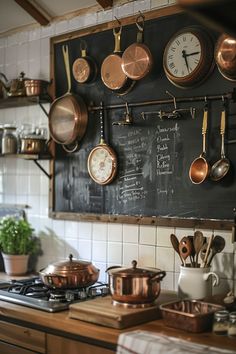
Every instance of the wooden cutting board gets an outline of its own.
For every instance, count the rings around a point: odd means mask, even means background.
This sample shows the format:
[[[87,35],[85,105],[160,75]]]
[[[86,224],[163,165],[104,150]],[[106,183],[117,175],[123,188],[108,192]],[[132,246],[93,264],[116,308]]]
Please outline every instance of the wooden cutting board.
[[[155,305],[150,307],[144,308],[127,308],[120,306],[116,306],[112,305],[112,300],[110,296],[103,297],[99,297],[88,301],[76,303],[69,306],[69,317],[72,318],[113,328],[121,329],[147,322],[157,319],[161,317],[161,313],[159,309],[160,304],[178,299],[176,293],[169,291],[163,291],[158,298]]]

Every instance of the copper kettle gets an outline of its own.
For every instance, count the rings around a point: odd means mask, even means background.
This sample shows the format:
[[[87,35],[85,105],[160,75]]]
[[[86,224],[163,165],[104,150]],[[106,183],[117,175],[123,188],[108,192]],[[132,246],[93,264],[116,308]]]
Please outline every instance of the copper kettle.
[[[24,79],[25,73],[23,72],[21,72],[18,78],[11,80],[12,81],[7,80],[6,76],[2,73],[0,73],[0,84],[2,87],[4,92],[3,93],[3,97],[5,93],[5,96],[24,96],[26,95],[25,82],[25,77]]]

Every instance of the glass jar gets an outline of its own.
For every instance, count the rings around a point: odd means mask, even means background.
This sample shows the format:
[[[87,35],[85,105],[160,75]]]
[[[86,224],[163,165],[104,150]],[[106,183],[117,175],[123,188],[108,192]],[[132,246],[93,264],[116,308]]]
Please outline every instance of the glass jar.
[[[236,312],[231,312],[229,315],[229,319],[228,334],[231,337],[235,337],[236,339]]]
[[[17,153],[17,142],[16,131],[16,127],[13,126],[9,124],[5,124],[4,127],[2,141],[2,154],[13,154]]]
[[[228,334],[229,318],[229,312],[226,310],[223,310],[215,312],[214,317],[213,328],[213,332],[218,335],[226,335]]]

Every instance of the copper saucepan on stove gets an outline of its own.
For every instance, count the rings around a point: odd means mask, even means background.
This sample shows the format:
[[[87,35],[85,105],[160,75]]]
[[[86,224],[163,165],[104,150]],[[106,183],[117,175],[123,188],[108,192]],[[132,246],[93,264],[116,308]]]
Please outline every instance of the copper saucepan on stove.
[[[131,268],[125,268],[118,266],[109,267],[107,270],[109,277],[109,285],[113,302],[114,305],[121,304],[125,306],[133,305],[137,305],[148,306],[154,302],[159,295],[161,289],[160,282],[165,276],[167,272],[154,268],[137,268],[137,261],[133,260]]]
[[[215,59],[219,72],[227,79],[231,81],[236,81],[236,38],[230,37],[230,36],[226,34],[222,34],[219,38],[216,44],[215,53]]]
[[[205,108],[204,112],[202,128],[203,144],[203,150],[200,156],[195,159],[192,163],[189,170],[189,176],[192,183],[196,184],[200,184],[206,179],[210,172],[210,167],[205,157],[206,157],[206,136],[207,128],[208,110],[206,109]]]
[[[101,77],[103,82],[105,86],[112,90],[119,95],[123,95],[127,93],[131,90],[134,85],[135,81],[129,79],[122,69],[122,62],[120,42],[121,41],[122,25],[118,28],[114,28],[113,33],[115,40],[115,47],[113,53],[107,56],[102,63],[101,68]]]
[[[135,80],[139,80],[145,77],[150,71],[153,65],[153,58],[151,53],[148,47],[143,43],[144,25],[144,15],[139,15],[136,20],[136,25],[138,29],[137,36],[137,42],[130,45],[124,52],[122,56],[122,68],[124,72],[130,79]]]
[[[90,262],[79,260],[74,260],[72,255],[70,255],[69,260],[53,263],[49,265],[45,268],[39,271],[40,278],[41,278],[44,284],[52,288],[61,289],[66,289],[81,288],[85,287],[90,286],[97,282],[99,275],[100,271]]]
[[[72,152],[76,150],[78,146],[78,142],[82,139],[85,133],[87,125],[88,117],[87,109],[83,99],[79,96],[71,93],[71,81],[70,70],[69,57],[68,46],[63,45],[62,49],[66,71],[67,81],[68,85],[68,89],[66,93],[62,96],[56,99],[51,106],[49,114],[49,127],[50,133],[54,141],[62,145],[65,150],[69,152]]]

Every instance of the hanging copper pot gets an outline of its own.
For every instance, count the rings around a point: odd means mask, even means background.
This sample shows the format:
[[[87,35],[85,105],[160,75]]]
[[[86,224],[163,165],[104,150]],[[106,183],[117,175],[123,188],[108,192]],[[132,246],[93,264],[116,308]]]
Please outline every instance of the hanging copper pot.
[[[215,59],[219,72],[227,79],[231,81],[236,81],[236,38],[230,37],[230,36],[226,34],[222,34],[219,38],[216,44],[215,53]]]

